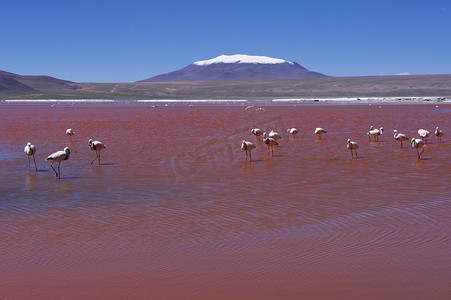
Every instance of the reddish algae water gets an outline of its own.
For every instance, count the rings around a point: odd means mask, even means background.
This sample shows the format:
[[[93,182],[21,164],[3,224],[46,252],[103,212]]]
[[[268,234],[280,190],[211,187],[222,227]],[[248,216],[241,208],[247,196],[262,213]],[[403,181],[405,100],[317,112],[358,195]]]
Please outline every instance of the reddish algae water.
[[[209,105],[153,107],[148,104],[97,104],[43,105],[0,104],[0,299],[369,299],[449,299],[451,292],[451,204],[451,104],[331,104],[268,106],[259,111],[238,105]],[[412,139],[420,127],[432,132],[420,161],[407,140],[402,150],[391,134],[395,128]],[[253,127],[280,132],[283,136],[272,157],[268,156],[267,147],[249,133]],[[70,159],[61,163],[61,180],[57,179],[44,157],[67,146],[71,149]],[[36,146],[37,171],[27,168],[28,160],[22,149],[30,140]],[[100,140],[108,147],[101,152],[101,163],[89,164],[97,156],[88,147],[88,139]],[[366,133],[371,125],[386,129],[377,142],[369,142]],[[240,147],[243,138],[255,143],[250,163]],[[359,144],[358,159],[353,159],[345,144],[348,137]],[[437,125],[446,133],[441,144],[432,133]],[[313,132],[316,127],[324,127],[328,133],[319,141]],[[297,127],[300,133],[294,138],[288,136],[286,128]],[[71,143],[65,133],[67,127],[76,131]]]

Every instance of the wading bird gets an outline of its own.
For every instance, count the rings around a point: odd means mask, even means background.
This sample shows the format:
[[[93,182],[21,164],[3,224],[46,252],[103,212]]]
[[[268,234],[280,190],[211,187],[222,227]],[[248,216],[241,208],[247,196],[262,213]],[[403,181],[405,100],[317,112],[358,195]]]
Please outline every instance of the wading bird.
[[[412,138],[411,143],[412,148],[416,148],[417,152],[418,161],[420,158],[423,152],[424,152],[424,148],[423,148],[424,144],[425,144],[423,140],[421,139]],[[419,152],[419,148],[421,148],[422,149],[421,153]]]
[[[292,135],[293,135],[293,138],[297,133],[298,135],[298,130],[295,128],[289,128],[291,129],[287,129],[287,132]]]
[[[409,140],[407,136],[401,133],[397,133],[399,132],[396,130],[393,131],[393,136],[395,140],[400,141],[401,145],[401,148],[403,148],[403,141],[405,141]]]
[[[321,135],[325,133],[326,133],[328,132],[324,129],[319,127],[315,129],[315,134],[319,135],[318,136],[318,139],[321,139]]]
[[[445,136],[444,135],[443,131],[438,128],[440,127],[436,127],[435,132],[435,134],[437,138],[439,143],[441,143],[441,137]]]
[[[28,168],[30,171],[30,155],[31,157],[32,155],[35,166],[36,171],[38,171],[36,164],[35,158],[36,148],[36,147],[29,142],[28,142],[24,149],[24,151],[27,155],[28,159]]]
[[[279,144],[278,143],[274,138],[266,137],[265,137],[264,136],[263,141],[268,147],[268,156],[269,154],[270,149],[273,157],[273,147]]]
[[[347,148],[351,151],[351,155],[353,159],[353,150],[354,150],[356,158],[358,158],[357,154],[356,149],[359,148],[358,144],[356,142],[352,141],[349,138],[347,141]]]
[[[257,147],[252,143],[244,140],[243,140],[241,144],[241,149],[245,151],[246,155],[246,162],[248,156],[250,157],[250,161],[252,161],[251,151]]]
[[[76,134],[75,133],[71,128],[70,128],[66,130],[66,134],[69,138],[70,142],[71,141],[71,137]]]
[[[93,159],[91,163],[92,164],[98,157],[99,164],[100,166],[100,151],[106,147],[102,142],[98,141],[94,141],[91,139],[89,139],[88,144],[90,149],[95,151],[96,153],[96,158]]]
[[[372,126],[370,126],[370,130],[367,133],[368,136],[370,141],[371,141],[371,136],[373,136],[374,140],[374,141],[378,141],[378,136],[382,134],[384,130],[382,126],[380,129],[374,129],[374,127]]]
[[[418,132],[419,135],[422,140],[424,140],[424,143],[428,144],[427,143],[427,139],[429,135],[429,131],[428,131],[424,129],[419,129]]]
[[[65,160],[68,160],[70,155],[70,149],[67,147],[65,147],[64,150],[55,152],[50,155],[45,159],[48,161],[52,161],[51,166],[51,167],[54,171],[56,175],[56,177],[60,178],[60,163]],[[53,167],[53,163],[56,163],[54,162],[58,162],[58,173]]]
[[[273,140],[277,140],[281,139],[281,135],[278,133],[272,130],[271,131],[267,136],[265,131],[263,134],[263,138],[269,137],[270,138],[275,139]]]
[[[261,129],[257,128],[253,128],[255,129],[251,129],[251,133],[256,136],[257,140],[259,140],[260,142],[261,138],[262,137],[260,137],[263,133]]]

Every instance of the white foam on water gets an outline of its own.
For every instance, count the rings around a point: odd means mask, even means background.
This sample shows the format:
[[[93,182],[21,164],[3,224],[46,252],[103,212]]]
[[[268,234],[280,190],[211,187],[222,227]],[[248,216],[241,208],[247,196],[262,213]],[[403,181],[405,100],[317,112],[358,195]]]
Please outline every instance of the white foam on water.
[[[2,100],[5,102],[16,102],[21,103],[19,102],[28,103],[34,103],[38,102],[42,103],[51,102],[62,102],[66,103],[79,102],[118,102],[114,100],[102,99],[63,99],[65,100],[57,99],[42,99],[28,100],[30,99],[25,100],[21,100],[17,99],[18,100]]]
[[[156,100],[137,100],[137,102],[159,103],[186,103],[218,103],[237,102],[246,102],[249,100],[240,100],[242,99],[236,100],[210,100],[196,99],[192,100],[184,99],[160,99]]]

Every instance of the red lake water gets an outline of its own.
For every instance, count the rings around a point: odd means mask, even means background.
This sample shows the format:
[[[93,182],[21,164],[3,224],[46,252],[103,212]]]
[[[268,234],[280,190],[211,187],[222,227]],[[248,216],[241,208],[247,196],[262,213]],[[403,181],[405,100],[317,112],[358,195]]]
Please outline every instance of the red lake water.
[[[333,104],[262,106],[263,110],[236,105],[173,105],[153,109],[150,104],[42,105],[0,104],[0,299],[449,299],[451,292],[450,226],[451,198],[451,104]],[[432,133],[420,160],[408,140],[402,148],[392,135],[394,128],[413,139],[421,127]],[[267,132],[273,129],[283,136],[271,157],[264,143],[257,140],[249,131],[256,126]],[[61,163],[61,180],[57,179],[45,157],[65,147],[71,148],[70,159]],[[23,149],[28,141],[35,145],[38,171],[28,169],[28,161]],[[97,156],[88,146],[89,139],[102,141],[108,147],[101,152],[101,164],[90,162]],[[386,129],[377,142],[370,142],[366,134],[370,126]],[[251,163],[240,148],[242,139],[255,143]],[[359,144],[358,159],[353,159],[345,144],[348,137]],[[433,133],[437,125],[446,133],[441,144]],[[324,127],[327,132],[320,141],[314,133],[315,127]],[[65,133],[68,127],[76,131],[71,142]],[[285,129],[293,127],[300,131],[291,138]]]

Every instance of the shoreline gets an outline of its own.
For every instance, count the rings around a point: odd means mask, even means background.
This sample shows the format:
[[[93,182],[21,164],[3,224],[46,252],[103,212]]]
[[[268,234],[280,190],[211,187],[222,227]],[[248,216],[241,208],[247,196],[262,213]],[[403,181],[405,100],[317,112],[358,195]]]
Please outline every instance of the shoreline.
[[[158,105],[170,106],[179,105],[229,105],[238,105],[242,106],[247,105],[267,105],[271,106],[275,105],[312,104],[403,104],[438,103],[451,103],[451,97],[437,97],[351,97],[347,98],[343,97],[331,98],[333,97],[321,98],[288,98],[262,99],[151,99],[125,99],[121,100],[105,99],[14,99],[0,100],[0,104],[14,104],[35,105],[44,104],[61,105],[68,104],[72,105],[77,104],[129,104],[133,105],[140,104],[154,104],[153,107],[158,107]]]

